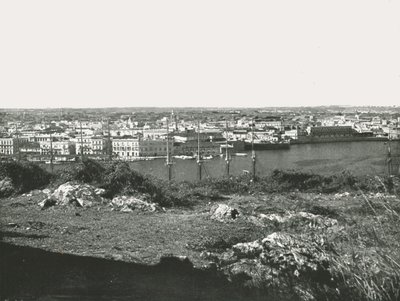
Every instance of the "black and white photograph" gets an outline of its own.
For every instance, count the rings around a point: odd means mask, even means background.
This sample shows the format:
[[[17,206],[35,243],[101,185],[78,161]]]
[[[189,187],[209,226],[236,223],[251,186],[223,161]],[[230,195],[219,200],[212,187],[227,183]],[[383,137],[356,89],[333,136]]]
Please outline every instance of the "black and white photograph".
[[[0,301],[132,300],[175,301],[400,301],[400,0],[249,0],[146,0],[0,0]]]

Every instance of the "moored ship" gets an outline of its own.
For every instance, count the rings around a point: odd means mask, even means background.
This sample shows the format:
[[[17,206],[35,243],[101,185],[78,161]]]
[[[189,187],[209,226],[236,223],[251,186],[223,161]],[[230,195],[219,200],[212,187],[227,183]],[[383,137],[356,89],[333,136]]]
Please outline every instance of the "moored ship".
[[[254,140],[253,145],[253,149],[256,150],[272,150],[289,149],[290,147],[290,143],[288,142],[273,142],[258,140]],[[245,141],[245,149],[248,150],[252,150],[252,144],[253,143]]]

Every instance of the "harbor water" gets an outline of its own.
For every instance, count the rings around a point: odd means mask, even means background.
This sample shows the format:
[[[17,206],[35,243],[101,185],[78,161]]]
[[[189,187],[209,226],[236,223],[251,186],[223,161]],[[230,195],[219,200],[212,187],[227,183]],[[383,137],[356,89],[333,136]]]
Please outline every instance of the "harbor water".
[[[264,150],[256,151],[256,174],[259,176],[268,175],[273,169],[282,169],[286,170],[291,169],[322,174],[335,174],[346,170],[351,172],[356,175],[382,175],[387,173],[387,159],[388,147],[387,143],[380,141],[360,141],[356,142],[342,142],[311,144],[301,144],[291,145],[290,149]],[[174,181],[196,181],[198,176],[198,169],[196,159],[186,160],[177,158],[173,158],[172,174]],[[129,162],[131,168],[141,173],[150,175],[164,179],[168,179],[168,173],[165,158],[142,161],[133,161]],[[202,172],[203,177],[222,177],[226,175],[226,165],[225,158],[219,156],[209,160],[204,160]],[[232,156],[230,164],[230,175],[239,175],[247,172],[251,172],[252,168],[251,151],[247,151],[247,156]],[[400,141],[392,142],[392,170],[398,173],[400,160]],[[63,164],[53,166],[55,170],[64,166]],[[50,170],[49,164],[43,164],[42,166]]]
[[[268,150],[256,151],[256,172],[259,177],[269,173],[275,169],[294,169],[313,172],[321,174],[330,174],[339,173],[346,170],[358,175],[367,174],[384,174],[387,170],[386,160],[387,156],[387,143],[376,141],[369,141],[367,142],[340,142],[330,143],[293,145],[287,150]],[[197,178],[196,160],[190,160],[174,159],[173,172],[173,176],[174,180],[179,181],[186,180],[194,182]],[[165,160],[161,159],[149,161],[138,161],[129,163],[132,168],[142,173],[147,174],[166,179],[167,177],[167,169],[165,165]],[[210,160],[205,160],[203,164],[203,176],[220,177],[225,175],[225,167],[226,163],[223,157],[217,157]],[[245,157],[239,156],[233,156],[230,165],[230,174],[235,175],[240,175],[247,171],[250,172],[252,167],[251,151]]]

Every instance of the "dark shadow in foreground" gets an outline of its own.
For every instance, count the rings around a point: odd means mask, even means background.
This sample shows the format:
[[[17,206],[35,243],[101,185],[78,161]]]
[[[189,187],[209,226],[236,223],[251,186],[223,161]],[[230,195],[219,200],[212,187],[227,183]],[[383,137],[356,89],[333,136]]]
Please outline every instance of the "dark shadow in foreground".
[[[158,265],[150,266],[115,261],[104,259],[48,252],[43,250],[27,247],[16,246],[0,242],[0,299],[37,300],[141,300],[256,300],[262,298],[261,294],[246,292],[234,286],[222,277],[219,277],[213,272],[194,269],[189,261],[180,261],[173,258],[161,261]]]

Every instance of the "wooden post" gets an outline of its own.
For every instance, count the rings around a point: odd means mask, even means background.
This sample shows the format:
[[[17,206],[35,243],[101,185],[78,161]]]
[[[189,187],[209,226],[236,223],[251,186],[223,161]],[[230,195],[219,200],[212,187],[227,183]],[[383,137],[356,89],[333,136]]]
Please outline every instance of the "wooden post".
[[[168,181],[171,181],[172,179],[172,163],[170,158],[169,143],[169,127],[168,118],[167,120],[167,152],[166,163],[168,171]]]
[[[200,150],[200,123],[198,120],[198,144],[197,155],[198,173],[198,178],[201,182],[202,178],[202,160]]]
[[[254,148],[254,120],[252,120],[252,136],[251,140],[252,154],[252,177],[253,181],[255,181],[256,175],[256,154]]]

